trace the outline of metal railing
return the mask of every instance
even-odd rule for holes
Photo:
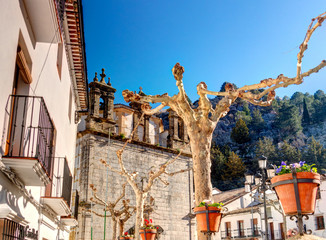
[[[72,175],[69,168],[66,158],[62,157],[55,157],[54,160],[53,168],[52,188],[50,192],[46,193],[45,197],[62,197],[67,203],[69,207],[70,205],[71,198],[72,184]]]
[[[25,227],[13,221],[6,219],[2,219],[3,223],[0,225],[4,225],[2,227],[2,234],[1,239],[9,240],[24,240],[25,238]],[[0,231],[1,233],[1,229]]]
[[[44,97],[17,95],[11,95],[9,97],[6,110],[9,115],[5,157],[14,157],[37,158],[50,177],[51,172],[53,150],[54,130],[54,126],[52,122],[46,105],[43,98]]]
[[[252,237],[256,237],[261,236],[260,228],[254,228],[256,229],[248,228],[246,229],[237,229],[226,231],[221,231],[221,238],[224,239],[236,239]]]

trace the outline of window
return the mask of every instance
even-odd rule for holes
[[[321,230],[325,229],[324,218],[323,216],[319,216],[317,217],[316,218],[316,230]]]
[[[21,75],[23,82],[27,84],[31,84],[32,83],[32,79],[30,69],[28,63],[26,59],[26,56],[20,46],[19,46],[17,50],[17,58],[16,62],[19,70],[19,74]]]
[[[239,237],[243,237],[244,235],[244,222],[245,221],[242,220],[238,221],[238,233]]]
[[[227,237],[231,237],[231,222],[225,222],[226,236]]]
[[[266,214],[267,212],[267,217],[268,219],[272,218],[272,212],[271,207],[267,207],[267,211]]]

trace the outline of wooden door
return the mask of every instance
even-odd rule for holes
[[[274,232],[274,227],[273,222],[270,222],[270,232],[271,240],[274,240],[275,239]]]

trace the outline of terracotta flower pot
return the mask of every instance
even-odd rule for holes
[[[315,208],[316,196],[318,187],[320,183],[320,175],[316,173],[308,172],[298,172],[297,174],[299,195],[300,202],[301,204],[302,214],[310,214],[314,213]],[[297,215],[297,207],[294,187],[293,183],[281,183],[281,181],[292,180],[293,178],[292,173],[276,176],[271,179],[271,183],[278,186],[273,187],[277,194],[283,208],[284,213],[287,215]],[[312,182],[299,182],[301,181],[314,181]]]
[[[220,213],[221,209],[216,207],[208,207],[207,209],[209,212],[208,211],[209,225],[209,230],[213,232],[218,232],[220,226],[222,214]],[[207,226],[206,215],[206,207],[204,206],[202,207],[196,207],[195,206],[194,211],[196,215],[197,225],[200,231],[206,232],[208,231]]]
[[[156,229],[141,229],[139,232],[141,236],[142,240],[155,240],[155,238],[157,231]],[[145,237],[146,234],[146,239]]]

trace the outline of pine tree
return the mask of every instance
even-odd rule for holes
[[[311,120],[307,105],[306,100],[304,97],[303,102],[303,109],[302,124],[305,125],[309,125],[311,122]]]
[[[236,126],[232,129],[231,135],[231,139],[235,142],[239,144],[243,144],[249,142],[250,140],[249,134],[249,130],[245,122],[241,119],[240,119],[236,122]]]
[[[244,120],[247,125],[250,124],[251,120],[252,120],[249,107],[247,102],[243,102],[243,104],[242,111],[237,111],[236,114],[236,120],[242,119],[243,120]]]
[[[218,186],[219,181],[220,181],[223,179],[221,178],[223,170],[225,167],[226,158],[218,146],[214,145],[211,148],[211,164],[212,162],[211,169],[211,175],[212,183],[214,186]]]
[[[299,111],[297,107],[286,102],[284,102],[278,111],[278,115],[275,122],[276,127],[282,130],[281,135],[284,137],[296,136],[302,129],[301,123],[301,119],[299,115]]]
[[[238,179],[243,177],[244,175],[245,170],[245,166],[243,162],[237,154],[233,152],[231,152],[231,153],[227,160],[225,164],[225,167],[223,172],[222,179],[225,181],[229,181]]]
[[[286,141],[284,141],[279,152],[279,156],[280,160],[290,163],[299,162],[301,159],[301,154],[300,150],[290,144]]]
[[[320,143],[316,141],[314,137],[312,137],[310,141],[306,150],[304,151],[303,156],[303,160],[310,164],[316,164],[317,169],[320,170],[324,168],[326,168],[326,150]]]
[[[252,114],[252,119],[250,123],[250,126],[252,130],[256,132],[260,132],[265,126],[265,122],[259,109],[258,108],[254,110]]]
[[[262,138],[264,139],[259,139],[259,141],[257,143],[255,151],[256,156],[261,156],[263,155],[267,157],[268,161],[269,161],[274,164],[279,165],[281,162],[278,157],[275,146],[272,139],[267,137]]]

